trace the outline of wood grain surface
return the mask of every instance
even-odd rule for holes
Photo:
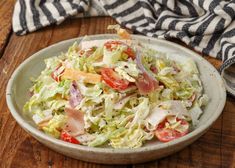
[[[67,157],[51,150],[37,141],[23,130],[12,117],[7,107],[5,97],[5,87],[14,69],[28,57],[39,50],[50,45],[60,41],[80,36],[105,33],[111,33],[111,31],[106,30],[107,25],[116,23],[114,20],[108,17],[96,17],[98,18],[75,19],[69,20],[58,26],[52,26],[24,36],[16,36],[15,34],[11,34],[9,40],[5,45],[4,51],[0,61],[0,87],[1,85],[0,94],[0,105],[0,168],[47,168],[106,168],[117,167],[132,168],[166,168],[179,167],[212,168],[216,167],[235,168],[235,98],[228,97],[223,113],[208,131],[207,133],[194,143],[181,151],[165,158],[146,163],[135,165],[111,166],[113,165],[102,165],[84,162]],[[217,67],[222,63],[216,59],[207,58],[211,63]]]
[[[0,0],[0,58],[2,54],[10,36],[11,30],[11,21],[15,0]]]

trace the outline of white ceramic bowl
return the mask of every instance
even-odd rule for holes
[[[45,67],[43,60],[48,57],[55,56],[62,52],[64,52],[76,41],[82,40],[79,38],[63,41],[48,47],[36,53],[23,62],[15,71],[8,82],[6,96],[8,106],[13,116],[20,126],[39,141],[54,150],[65,155],[81,160],[92,162],[108,164],[131,164],[144,162],[160,158],[176,152],[193,142],[206,132],[208,129],[219,116],[221,113],[225,104],[226,97],[226,93],[223,81],[215,68],[199,55],[181,46],[167,41],[141,36],[135,36],[134,34],[133,38],[137,39],[143,43],[154,49],[167,52],[169,57],[180,61],[184,61],[186,57],[191,57],[196,62],[200,72],[200,77],[204,87],[205,92],[211,100],[204,110],[204,114],[201,116],[200,121],[196,129],[185,136],[170,142],[164,143],[156,142],[148,142],[142,147],[135,149],[119,149],[92,147],[71,144],[51,137],[38,130],[30,119],[23,115],[22,110],[24,104],[29,99],[28,90],[31,86],[30,77],[37,77]],[[118,38],[114,35],[97,35],[93,36],[88,36],[92,39],[103,39]]]

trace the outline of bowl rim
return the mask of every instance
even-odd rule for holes
[[[121,154],[125,153],[129,154],[136,153],[141,153],[145,151],[151,151],[160,150],[166,148],[170,148],[180,143],[185,142],[193,138],[197,135],[201,135],[215,122],[222,112],[225,105],[226,99],[226,91],[223,79],[219,74],[215,67],[197,53],[191,50],[180,45],[166,40],[155,38],[138,35],[133,35],[131,36],[137,39],[151,40],[162,43],[166,45],[173,46],[180,49],[185,52],[193,56],[197,56],[200,60],[214,72],[216,78],[221,86],[219,90],[221,95],[221,99],[219,104],[217,104],[216,110],[211,117],[207,122],[186,135],[173,141],[165,143],[160,143],[155,145],[147,146],[143,146],[139,148],[129,149],[101,148],[103,147],[91,147],[87,146],[77,145],[60,140],[45,134],[25,121],[17,111],[16,107],[14,105],[14,99],[12,95],[14,82],[15,78],[24,66],[34,59],[39,55],[50,47],[55,47],[61,43],[66,43],[72,41],[81,40],[83,37],[74,38],[58,42],[54,44],[40,50],[29,57],[22,62],[15,70],[11,76],[8,82],[6,90],[6,99],[9,110],[12,115],[19,125],[33,136],[40,137],[38,138],[43,139],[52,144],[63,147],[86,152],[104,153],[117,154]],[[116,37],[118,37],[114,34],[100,34],[98,35],[88,35],[88,37],[95,38],[99,38],[106,39]]]

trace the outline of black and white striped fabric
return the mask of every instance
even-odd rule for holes
[[[141,34],[148,36],[160,38],[176,38],[182,41],[194,49],[205,54],[222,60],[223,64],[220,69],[221,72],[226,82],[226,86],[229,93],[235,95],[235,20],[235,0],[181,0],[89,0],[18,0],[15,6],[15,9],[13,17],[13,30],[19,35],[34,31],[41,28],[54,23],[59,23],[69,17],[77,15],[84,16],[110,15],[118,21],[121,25]]]
[[[103,8],[98,0],[91,0],[93,1],[87,0],[18,0],[15,5],[12,22],[13,22],[13,28],[14,32],[18,35],[23,35],[29,32],[32,32],[41,28],[54,24],[59,24],[69,17],[75,16],[79,17],[100,16],[108,15]]]

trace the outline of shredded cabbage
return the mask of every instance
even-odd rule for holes
[[[66,122],[67,118],[65,115],[59,114],[60,115],[55,114],[51,120],[47,123],[47,126],[42,127],[42,129],[45,133],[54,137],[59,138],[60,136],[60,131],[58,130],[61,130],[64,126]]]
[[[167,58],[166,54],[143,46],[132,40],[125,42],[114,43],[115,47],[110,49],[104,46],[105,40],[100,41],[96,40],[93,47],[93,41],[85,42],[75,43],[69,48],[67,52],[56,57],[52,57],[45,60],[46,67],[37,78],[32,81],[33,85],[30,89],[32,96],[24,105],[24,112],[31,117],[37,126],[45,133],[59,139],[62,130],[65,130],[65,125],[68,124],[68,117],[75,117],[74,122],[81,122],[80,125],[84,126],[85,133],[76,137],[82,145],[97,147],[105,145],[109,145],[114,148],[137,148],[142,146],[147,141],[153,139],[156,129],[163,121],[167,121],[166,129],[172,129],[181,133],[186,133],[189,129],[189,124],[182,125],[181,120],[189,122],[191,126],[196,127],[203,112],[203,108],[208,103],[209,99],[207,95],[203,92],[203,85],[201,81],[199,72],[196,65],[192,59],[188,59],[181,63]],[[144,74],[137,64],[139,64],[147,71],[143,72],[151,76],[156,82],[156,89],[149,93],[141,94],[138,89],[137,84]],[[95,77],[89,77],[89,81],[100,79],[96,82],[84,83],[84,75],[80,80],[64,79],[63,74],[66,69],[75,70]],[[71,86],[75,81],[77,85],[77,92],[82,98],[76,106],[72,108],[69,102],[73,96],[71,96]],[[102,68],[110,68],[112,73],[106,75],[111,79],[107,82],[102,74]],[[135,52],[137,48],[141,48],[141,61],[138,63],[135,58]],[[121,86],[123,81],[128,85],[125,89],[117,89],[113,85]],[[142,85],[148,89],[153,83],[146,81],[142,81]],[[65,110],[70,108],[71,115]],[[78,118],[80,113],[83,118]]]

